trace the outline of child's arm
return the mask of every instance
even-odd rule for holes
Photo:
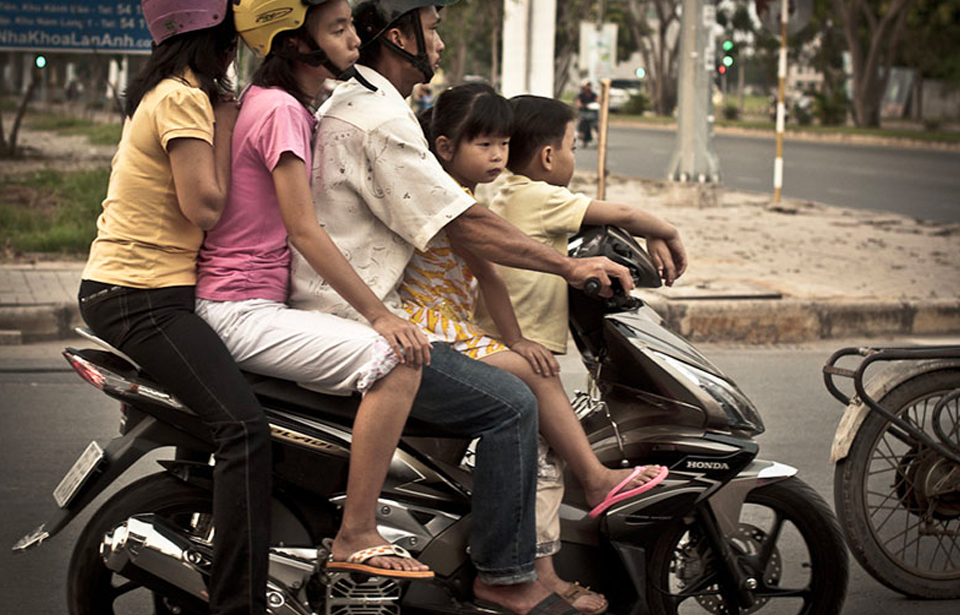
[[[545,346],[523,337],[505,284],[491,262],[475,255],[462,247],[452,244],[454,251],[462,257],[478,282],[486,306],[501,336],[501,341],[512,350],[522,356],[529,362],[535,373],[548,377],[558,376],[561,367],[553,355]]]
[[[429,364],[429,342],[417,326],[389,311],[357,274],[331,239],[319,224],[314,211],[312,197],[304,161],[290,152],[283,153],[272,174],[282,217],[290,242],[305,258],[314,270],[326,280],[343,298],[370,322],[372,327],[388,341],[402,362],[416,366]]]
[[[620,227],[634,235],[644,237],[647,241],[647,248],[665,283],[669,286],[686,271],[687,263],[686,253],[678,231],[675,227],[662,219],[639,208],[627,205],[593,200],[588,207],[582,223],[586,225],[612,225]]]

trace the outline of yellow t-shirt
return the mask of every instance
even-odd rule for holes
[[[490,209],[510,222],[530,237],[553,248],[566,255],[568,237],[579,229],[592,199],[584,194],[574,193],[565,187],[556,186],[519,175],[510,175],[490,204]],[[568,335],[568,292],[566,282],[559,276],[526,270],[497,266],[498,271],[504,280],[523,336],[539,343],[556,353],[565,353]],[[475,321],[484,329],[499,336],[496,328],[481,299],[477,305]]]
[[[204,233],[183,215],[176,195],[167,147],[171,140],[177,138],[195,138],[213,144],[214,124],[213,108],[208,97],[198,86],[193,74],[187,71],[182,78],[166,78],[143,97],[132,118],[126,119],[118,149],[113,159],[108,189],[97,224],[98,234],[91,247],[82,279],[137,288],[156,288],[196,284],[196,258]]]

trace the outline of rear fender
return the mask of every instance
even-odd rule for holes
[[[879,400],[895,387],[919,375],[944,369],[960,367],[960,360],[943,360],[892,363],[886,366],[865,383],[864,388],[869,396],[875,400]],[[868,406],[855,398],[846,408],[834,436],[830,456],[830,462],[835,463],[846,458],[852,443],[870,410]]]
[[[126,433],[111,440],[103,452],[103,461],[71,500],[62,509],[52,502],[51,507],[56,509],[48,515],[48,520],[31,533],[21,539],[13,548],[14,552],[24,551],[59,533],[63,528],[138,460],[155,449],[172,445],[195,446],[202,450],[208,445],[151,417],[147,417],[133,425]]]

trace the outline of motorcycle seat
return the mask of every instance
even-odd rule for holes
[[[254,392],[265,407],[281,410],[307,418],[332,420],[347,427],[352,426],[361,399],[359,393],[348,396],[324,394],[306,389],[294,382],[245,372],[244,373]],[[457,435],[410,416],[405,424],[403,435],[410,437],[440,437],[444,438],[459,437]]]
[[[360,400],[359,394],[345,396],[328,394],[307,390],[294,382],[247,372],[243,372],[253,391],[265,407],[283,410],[307,418],[330,420],[349,428],[354,420]],[[164,391],[135,361],[85,327],[78,327],[74,330],[82,337],[102,348],[98,362],[107,364],[126,378],[149,385],[159,390]],[[403,434],[408,437],[429,437],[452,438],[462,437],[411,417],[406,422]],[[114,355],[112,360],[107,353]]]

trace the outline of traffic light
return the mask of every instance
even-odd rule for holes
[[[724,75],[727,71],[727,67],[721,64],[722,65],[718,66],[717,70],[720,75]]]
[[[643,67],[639,67],[635,70],[635,74],[638,79],[644,79],[646,75],[646,71]]]
[[[35,66],[39,69],[43,69],[47,64],[47,60],[45,56],[39,53],[35,58]]]
[[[728,68],[732,67],[735,62],[736,54],[737,51],[734,42],[730,39],[725,39],[722,44],[723,55],[721,61],[722,66]]]

